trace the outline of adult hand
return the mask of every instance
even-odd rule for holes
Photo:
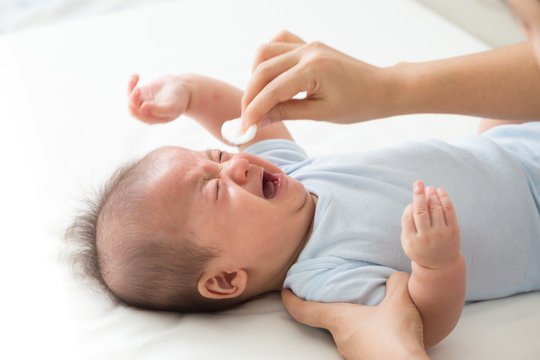
[[[242,101],[244,128],[256,123],[263,127],[273,122],[291,119],[306,119],[330,121],[340,123],[352,123],[391,115],[389,106],[393,89],[389,84],[390,78],[385,70],[357,60],[319,42],[306,43],[296,35],[283,31],[268,43],[260,47],[255,58],[252,77],[247,86]],[[306,92],[306,99],[292,99],[300,92]]]
[[[324,303],[305,301],[293,295],[290,290],[282,290],[282,300],[287,309],[296,320],[307,325],[328,329],[332,334],[340,354],[349,360],[366,359],[429,359],[423,347],[423,330],[421,318],[408,293],[407,286],[409,275],[402,272],[395,272],[388,280],[386,286],[386,297],[379,305],[374,307],[344,303]]]

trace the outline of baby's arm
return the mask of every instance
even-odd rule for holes
[[[424,326],[424,343],[426,348],[434,346],[450,333],[457,324],[465,302],[466,281],[465,262],[460,250],[460,234],[457,219],[451,200],[443,189],[436,190],[431,186],[425,189],[422,181],[417,181],[413,188],[413,204],[408,205],[403,214],[401,239],[404,251],[411,260],[412,272],[409,282],[409,291],[412,299],[420,312]]]
[[[218,80],[194,74],[184,74],[177,76],[165,76],[157,79],[144,86],[136,87],[139,79],[137,75],[131,77],[128,87],[129,101],[128,105],[132,115],[142,121],[149,123],[161,123],[171,121],[184,114],[196,120],[218,139],[226,143],[221,134],[221,127],[224,122],[241,116],[241,101],[243,93],[240,89]],[[283,123],[279,123],[258,131],[254,139],[248,143],[237,147],[241,150],[255,142],[272,138],[293,139]]]

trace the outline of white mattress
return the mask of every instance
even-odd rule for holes
[[[242,87],[249,80],[251,63],[256,47],[282,29],[289,29],[309,41],[320,40],[358,58],[382,66],[401,61],[417,61],[457,55],[487,49],[484,45],[411,0],[347,1],[288,1],[282,0],[260,1],[181,0],[12,34],[0,38],[0,134],[2,262],[2,326],[4,333],[0,358],[141,359],[340,359],[331,337],[326,332],[295,323],[284,310],[276,293],[224,313],[183,315],[130,310],[112,305],[108,300],[77,285],[66,272],[66,266],[57,259],[62,232],[84,194],[102,182],[120,162],[167,143],[202,149],[220,145],[192,120],[184,117],[171,124],[150,127],[131,119],[126,108],[126,85],[130,73],[140,73],[143,81],[168,73],[196,72],[216,77]],[[432,359],[540,359],[540,292],[467,306],[456,330],[429,353]],[[295,139],[311,154],[364,150],[411,139],[434,137],[450,140],[476,131],[477,119],[454,116],[414,115],[348,126],[306,122],[288,123]]]

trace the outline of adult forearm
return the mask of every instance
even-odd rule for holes
[[[388,69],[390,101],[389,105],[391,115],[419,113],[450,113],[513,120],[540,120],[540,70],[535,61],[531,47],[527,42],[475,54],[440,60],[421,63],[401,63]]]

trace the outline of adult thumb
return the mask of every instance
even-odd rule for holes
[[[308,99],[291,99],[276,105],[267,113],[261,117],[259,124],[260,129],[264,128],[276,122],[287,120],[317,120],[319,119],[316,100]]]
[[[400,301],[411,301],[410,296],[408,290],[408,282],[410,275],[404,272],[400,272],[396,271],[389,277],[386,283],[386,295],[383,302]]]

